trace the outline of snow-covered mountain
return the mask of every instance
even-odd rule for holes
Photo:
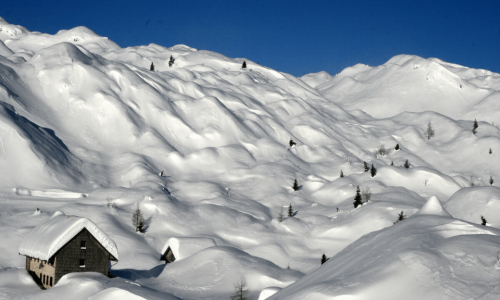
[[[476,70],[432,59],[406,55],[397,56],[377,68],[358,64],[334,76],[322,72],[298,78],[257,64],[246,58],[229,58],[214,52],[179,45],[169,48],[154,44],[124,48],[84,27],[62,30],[55,35],[33,32],[0,18],[0,267],[0,295],[10,299],[65,299],[70,292],[73,299],[176,299],[229,299],[236,282],[244,275],[254,298],[285,299],[394,299],[413,295],[414,299],[496,299],[500,293],[495,284],[500,278],[497,262],[500,221],[495,210],[500,200],[499,188],[500,114],[496,96],[500,90],[500,75],[484,70]],[[113,279],[88,273],[67,275],[52,289],[42,292],[24,270],[24,257],[18,255],[19,245],[32,229],[57,211],[89,218],[117,243],[120,260],[112,269]],[[159,259],[167,239],[174,238],[212,238],[217,245],[165,266]],[[138,203],[146,218],[146,233],[136,233],[130,218]],[[372,198],[354,210],[353,202],[357,186]],[[375,177],[365,171],[364,163],[377,169]],[[401,211],[410,218],[394,224]],[[434,132],[429,140],[426,131],[430,123]],[[331,259],[320,266],[322,253]],[[475,118],[478,124],[475,135],[472,131]],[[296,178],[299,190],[291,189]],[[482,215],[489,223],[480,226]],[[287,216],[290,205],[294,215]]]

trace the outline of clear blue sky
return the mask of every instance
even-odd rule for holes
[[[85,1],[26,0],[12,1],[2,7],[0,13],[8,22],[25,26],[30,30],[53,34],[60,30],[83,25],[125,47],[154,43],[169,47],[178,44],[184,44],[196,48],[218,52],[230,57],[243,57],[278,70],[298,76],[323,70],[333,75],[339,72],[344,68],[359,63],[378,66],[397,54],[412,54],[424,57],[433,57],[474,68],[481,68],[500,73],[500,0],[486,1],[461,0],[451,1],[406,0],[398,1],[373,0],[367,1],[346,0],[342,1],[282,1],[276,0],[256,1],[183,0],[173,1],[161,0]]]

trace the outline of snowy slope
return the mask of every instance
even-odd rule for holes
[[[257,297],[262,289],[269,294],[282,288],[281,295],[291,295],[294,280],[310,299],[328,299],[333,292],[314,296],[314,286],[321,285],[323,275],[315,277],[322,254],[342,262],[348,250],[367,254],[348,265],[356,270],[383,255],[384,261],[373,265],[372,274],[387,274],[401,263],[395,253],[410,253],[415,245],[429,241],[458,253],[457,246],[433,231],[434,226],[443,226],[443,232],[479,232],[489,237],[454,237],[468,251],[484,251],[469,267],[462,261],[434,286],[439,296],[452,276],[473,281],[486,269],[494,281],[497,277],[492,258],[496,257],[498,219],[486,212],[495,205],[496,186],[488,188],[490,177],[499,182],[500,129],[491,123],[499,114],[487,103],[494,102],[499,86],[498,74],[412,56],[397,56],[378,68],[359,64],[333,77],[323,72],[298,78],[257,64],[246,58],[230,58],[214,52],[178,45],[169,48],[154,44],[124,48],[82,26],[52,35],[27,30],[1,19],[0,48],[0,241],[0,275],[19,279],[0,282],[0,290],[12,299],[61,298],[71,290],[77,299],[119,297],[202,299],[228,299],[238,278],[245,275],[252,295]],[[120,261],[112,267],[113,280],[89,274],[69,274],[50,291],[40,291],[19,269],[26,263],[18,250],[25,237],[57,211],[88,218],[115,242]],[[207,248],[167,265],[158,260],[168,240],[208,239],[218,246]],[[412,217],[431,198],[434,207],[443,204],[452,217],[418,215],[393,226],[400,212]],[[454,260],[438,259],[432,247],[421,250],[431,273],[446,268]],[[403,283],[397,273],[384,282],[414,289],[416,295],[426,295],[425,284],[418,284],[410,274]],[[476,298],[497,293],[495,289],[479,288],[468,291],[456,283],[453,295]],[[382,248],[370,239],[375,236],[394,244],[398,250],[390,255],[380,248],[373,257],[364,245]],[[136,233],[131,224],[131,216],[138,203],[144,214],[146,233]],[[368,202],[354,210],[353,201],[357,187],[372,194]],[[483,213],[491,224],[486,228],[465,222],[479,223]],[[346,277],[361,283],[365,275],[356,272]],[[424,134],[429,122],[436,132],[430,140]],[[378,170],[374,177],[364,170],[364,162]],[[419,234],[415,242],[405,242],[414,231]],[[476,135],[471,132],[475,117],[479,124]],[[481,202],[470,201],[477,194],[486,199]],[[297,192],[291,188],[296,178],[299,186]],[[484,268],[474,274],[470,268]],[[459,214],[466,208],[471,214]],[[248,69],[240,68],[244,60]],[[402,167],[408,159],[409,169]]]

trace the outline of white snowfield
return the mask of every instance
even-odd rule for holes
[[[123,298],[207,300],[228,299],[243,276],[254,299],[500,299],[499,234],[500,176],[500,74],[413,55],[398,55],[381,66],[354,65],[333,76],[323,71],[298,78],[258,64],[247,58],[231,58],[211,51],[178,45],[169,48],[153,44],[125,48],[83,26],[60,31],[52,36],[0,20],[0,299],[84,299]],[[24,254],[45,260],[83,227],[96,231],[92,234],[120,260],[111,267],[112,279],[95,273],[66,274],[51,290],[40,290],[25,270]],[[138,204],[143,214],[145,233],[136,232],[130,219]],[[178,261],[166,264],[158,259],[170,244]],[[364,204],[354,209],[353,203],[358,185]],[[377,169],[376,175],[365,171],[364,163]],[[395,223],[401,213],[409,218]],[[320,266],[323,253],[329,260]],[[297,179],[298,190],[291,188]],[[478,125],[473,134],[474,119]]]
[[[118,259],[118,251],[115,242],[105,233],[91,221],[85,218],[74,216],[67,216],[62,211],[57,211],[49,218],[40,224],[25,237],[19,248],[19,254],[47,261],[58,251],[80,232],[86,228],[96,239],[114,258]]]
[[[216,246],[216,244],[214,240],[210,238],[178,238],[172,237],[166,242],[162,249],[161,254],[164,254],[167,250],[170,247],[176,259],[176,261],[181,260],[194,254],[206,248]]]

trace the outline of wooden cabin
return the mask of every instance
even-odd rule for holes
[[[48,289],[55,285],[63,275],[74,272],[98,272],[109,277],[110,261],[118,261],[117,247],[113,240],[102,231],[90,220],[75,216],[67,216],[61,212],[56,212],[53,216],[40,224],[22,241],[18,254],[26,256],[26,269],[40,287]]]
[[[160,260],[165,262],[166,264],[171,263],[177,260],[181,260],[194,254],[206,248],[217,246],[214,240],[210,238],[170,238],[166,243],[161,251],[161,255]]]

